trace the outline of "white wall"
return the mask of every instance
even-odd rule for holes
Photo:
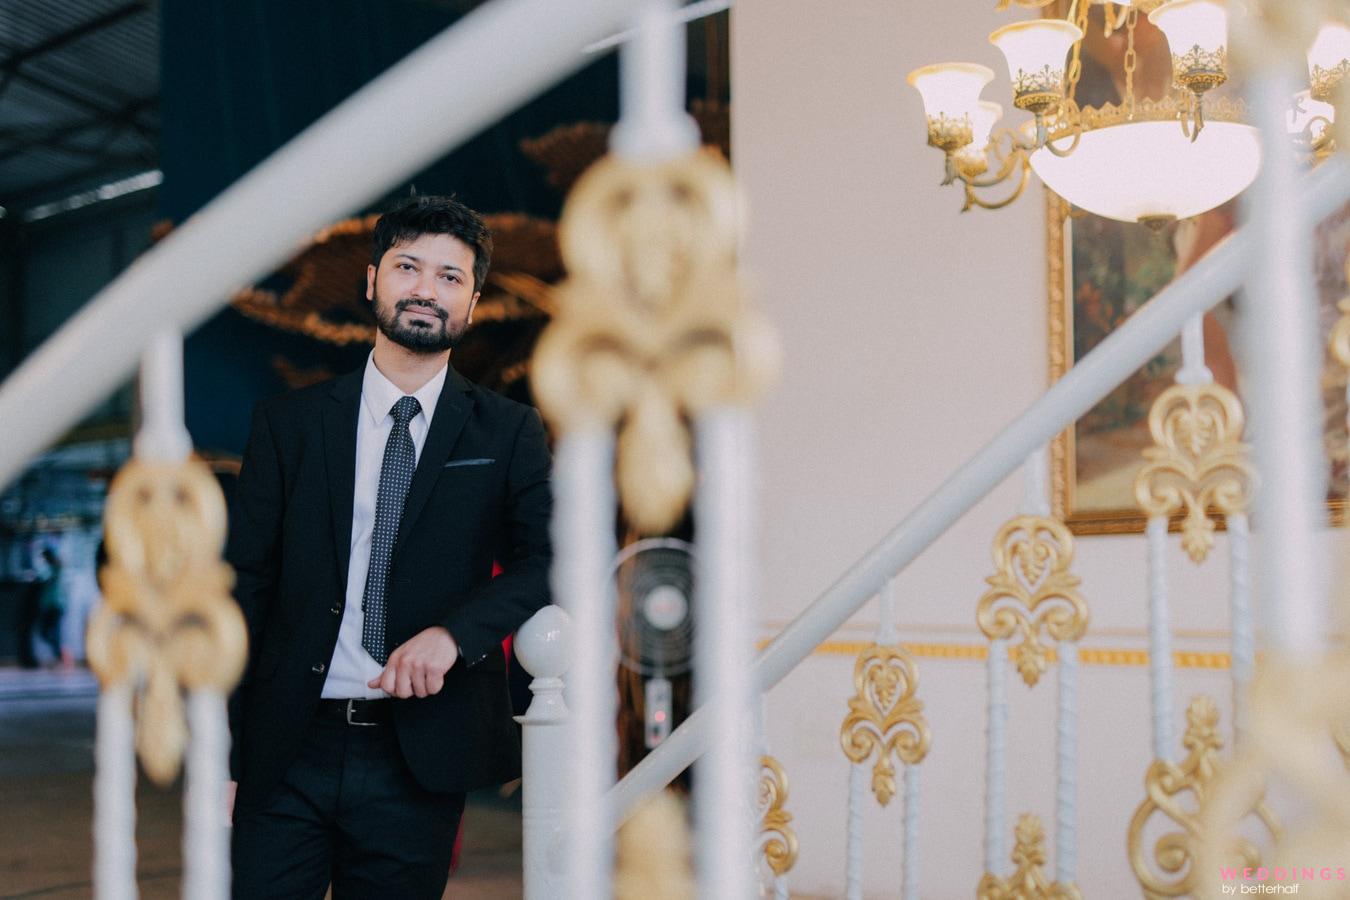
[[[1010,209],[961,215],[959,190],[940,187],[942,156],[925,145],[921,102],[903,77],[924,63],[969,58],[1002,72],[1001,58],[985,36],[1012,14],[995,14],[993,0],[917,3],[871,0],[826,4],[804,0],[738,0],[732,17],[733,142],[736,171],[749,196],[751,219],[745,263],[785,346],[786,372],[761,412],[764,636],[776,633],[985,442],[1047,387],[1045,222],[1040,185]],[[769,748],[785,762],[802,855],[791,880],[794,890],[834,897],[842,894],[847,766],[837,737],[851,689],[851,657],[814,655],[768,696]],[[925,898],[970,897],[981,875],[985,678],[981,662],[920,659],[921,691],[935,738],[923,775],[922,884]],[[1127,822],[1141,798],[1150,752],[1147,669],[1083,665],[1079,881],[1087,897],[1137,896],[1124,849]],[[1015,476],[972,511],[897,580],[903,639],[977,644],[974,610],[991,568],[990,543],[999,524],[1015,512],[1022,486]],[[1093,614],[1085,647],[1145,648],[1144,542],[1138,537],[1081,538],[1077,567]],[[1012,675],[1007,846],[1016,813],[1037,811],[1053,835],[1054,671],[1031,693]],[[1222,542],[1203,572],[1174,553],[1177,649],[1224,650],[1226,549]],[[869,896],[899,896],[899,802],[870,814],[866,877]],[[1178,673],[1177,738],[1187,697],[1209,691],[1227,712],[1227,672],[1191,669]],[[866,640],[877,619],[872,603],[840,632],[841,640]],[[1006,74],[984,92],[1010,107]]]

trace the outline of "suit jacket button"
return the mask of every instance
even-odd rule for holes
[[[330,609],[331,614],[335,616],[340,616],[342,612],[342,608],[340,605],[336,605]]]
[[[323,674],[326,670],[326,665],[323,663],[319,663],[312,667],[312,671],[317,674]]]

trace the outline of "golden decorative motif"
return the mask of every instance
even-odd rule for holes
[[[977,900],[1081,900],[1081,894],[1075,884],[1049,883],[1043,870],[1047,860],[1044,847],[1045,830],[1038,816],[1024,813],[1018,820],[1014,830],[1015,844],[1011,857],[1017,869],[1007,880],[988,872],[984,874],[977,888]]]
[[[1240,402],[1233,392],[1219,384],[1171,386],[1158,397],[1150,411],[1149,428],[1156,446],[1143,451],[1147,462],[1134,481],[1136,501],[1148,517],[1168,516],[1185,509],[1182,546],[1195,563],[1203,562],[1213,544],[1214,525],[1205,511],[1212,506],[1225,516],[1247,511],[1254,491],[1255,477],[1246,446],[1241,440],[1245,420]]]
[[[1189,755],[1178,765],[1166,760],[1154,760],[1145,776],[1146,798],[1137,809],[1129,826],[1127,843],[1132,867],[1146,897],[1153,899],[1194,894],[1206,882],[1215,880],[1211,874],[1214,870],[1197,864],[1201,827],[1199,817],[1190,807],[1202,806],[1222,764],[1217,753],[1224,744],[1218,732],[1219,711],[1212,698],[1201,696],[1192,699],[1187,711],[1187,728],[1182,742]],[[1144,830],[1155,816],[1162,816],[1181,829],[1162,834],[1153,844],[1151,861],[1147,856]],[[1268,808],[1258,796],[1248,808],[1272,835],[1278,833],[1278,825]],[[1240,867],[1260,865],[1260,855],[1256,845],[1244,839],[1235,849],[1242,861]],[[1180,800],[1187,795],[1195,802],[1184,805]]]
[[[1014,102],[1019,108],[1036,109],[1044,109],[1055,104],[1063,97],[1064,79],[1064,68],[1053,68],[1047,64],[1039,70],[1028,72],[1019,68],[1013,80]]]
[[[1346,847],[1350,846],[1350,775],[1328,736],[1345,722],[1347,691],[1350,687],[1350,657],[1340,654],[1313,662],[1268,656],[1261,664],[1250,688],[1248,724],[1243,741],[1212,787],[1209,801],[1201,807],[1201,835],[1198,862],[1203,871],[1216,871],[1219,866],[1232,867],[1238,863],[1241,841],[1238,830],[1246,810],[1263,797],[1268,785],[1276,783],[1282,787],[1281,796],[1302,809],[1297,832],[1275,834],[1275,845],[1270,858],[1278,864],[1302,865],[1301,860],[1318,861],[1307,865],[1343,865]],[[1302,880],[1299,896],[1343,897],[1345,881]],[[1210,884],[1207,896],[1216,896],[1219,890]]]
[[[788,796],[788,784],[786,775],[779,761],[771,756],[765,755],[760,757],[760,776],[757,807],[760,813],[761,846],[765,861],[775,876],[781,877],[791,870],[796,861],[798,853],[798,839],[791,825],[792,815],[784,809]]]
[[[930,146],[950,152],[970,144],[973,139],[973,126],[969,116],[949,117],[944,114],[927,117],[927,141]]]
[[[1020,7],[1028,9],[1037,9],[1042,8],[1056,2],[1056,0],[999,0],[995,10],[999,12],[1007,10],[1014,1]]]
[[[1172,55],[1173,70],[1177,82],[1188,89],[1198,92],[1205,91],[1223,84],[1227,79],[1226,69],[1227,57],[1226,47],[1221,46],[1212,51],[1205,50],[1194,44],[1186,53]]]
[[[930,748],[931,738],[929,727],[922,713],[923,703],[916,696],[918,684],[917,668],[912,656],[900,646],[887,646],[874,643],[867,646],[858,657],[854,672],[855,695],[848,702],[849,711],[841,726],[840,739],[845,755],[855,764],[863,763],[876,753],[877,760],[873,770],[872,789],[881,805],[885,806],[896,793],[895,770],[891,762],[892,753],[905,765],[915,765],[922,761]]]
[[[555,292],[558,314],[539,340],[533,362],[533,387],[543,413],[564,432],[596,426],[619,429],[616,476],[625,514],[638,531],[664,533],[680,519],[695,483],[688,422],[712,407],[748,403],[768,384],[777,368],[777,346],[763,320],[750,309],[736,277],[736,255],[741,212],[735,183],[726,161],[707,151],[660,164],[642,165],[607,156],[582,176],[567,202],[560,226],[561,248],[570,276]]]
[[[1137,121],[1175,121],[1188,115],[1190,111],[1188,98],[1169,95],[1162,98],[1136,98],[1132,111],[1129,104],[1106,103],[1098,107],[1082,106],[1077,116],[1051,116],[1046,118],[1051,141],[1072,136],[1080,126],[1084,132]],[[1240,98],[1230,97],[1216,98],[1206,100],[1205,115],[1206,121],[1236,122],[1241,123],[1249,120],[1248,108]]]
[[[1042,630],[1054,641],[1073,642],[1082,637],[1088,624],[1087,603],[1077,590],[1080,580],[1069,571],[1074,551],[1072,536],[1064,525],[1056,520],[1035,516],[1020,516],[1006,522],[996,535],[993,547],[995,574],[986,579],[991,588],[979,600],[976,617],[981,632],[991,640],[1005,639],[1017,634],[1021,636],[1015,655],[1019,672],[1027,685],[1034,686],[1047,668],[1047,648],[1041,640]]]
[[[247,634],[242,615],[230,595],[234,574],[220,558],[226,534],[226,511],[222,492],[207,466],[201,462],[159,463],[132,460],[115,476],[107,498],[105,529],[109,562],[101,574],[106,601],[89,622],[88,658],[104,689],[126,683],[136,686],[137,750],[148,776],[163,786],[176,776],[188,738],[182,693],[206,689],[228,694],[241,675],[246,657]]]

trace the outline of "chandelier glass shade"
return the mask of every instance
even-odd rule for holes
[[[1155,225],[1198,215],[1233,199],[1254,181],[1261,163],[1260,142],[1241,101],[1214,90],[1229,80],[1228,25],[1239,0],[1068,0],[1068,17],[1030,19],[999,27],[988,38],[1005,56],[1012,87],[1013,106],[1033,114],[1031,119],[985,134],[984,122],[999,114],[978,105],[978,95],[962,94],[959,115],[971,124],[943,146],[932,138],[944,115],[923,92],[931,143],[947,152],[946,182],[963,182],[967,205],[996,209],[1017,199],[1033,170],[1050,189],[1078,208],[1109,218]],[[1350,68],[1350,28],[1335,23],[1322,29],[1308,55],[1311,91],[1302,101],[1291,101],[1290,131],[1298,144],[1320,157],[1331,149],[1334,110],[1326,103]],[[1077,96],[1091,8],[1102,10],[1092,29],[1104,28],[1108,44],[1091,43],[1097,66],[1123,65],[1118,47],[1124,46],[1123,70],[1115,81],[1119,102],[1080,106]],[[1138,97],[1135,84],[1140,55],[1134,41],[1141,16],[1162,35],[1140,46],[1158,47],[1172,66],[1165,84],[1155,66],[1141,82],[1152,95]],[[917,87],[936,70],[955,73],[962,63],[917,69],[909,81]],[[1006,183],[1002,198],[990,201],[979,192]],[[1014,0],[1021,7],[1042,8],[1054,0]]]
[[[928,143],[950,153],[973,141],[973,119],[978,108],[980,93],[994,75],[993,71],[985,66],[968,63],[946,63],[925,66],[910,73],[906,81],[922,95],[928,126]]]

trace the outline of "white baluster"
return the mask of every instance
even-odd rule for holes
[[[1022,515],[1049,517],[1050,513],[1049,493],[1047,483],[1048,465],[1046,447],[1042,445],[1029,455],[1023,466],[1022,472],[1023,480],[1023,496],[1020,509]]]
[[[534,697],[525,715],[515,718],[522,726],[522,836],[524,900],[551,900],[564,895],[563,827],[566,768],[570,750],[566,742],[567,707],[564,701],[562,677],[570,663],[571,621],[560,607],[550,605],[540,610],[517,631],[513,647],[521,664],[534,678],[529,687]]]
[[[700,146],[698,126],[684,110],[686,67],[685,29],[675,16],[676,3],[671,0],[646,0],[635,17],[635,25],[620,53],[620,119],[610,134],[610,146],[615,153],[629,159],[644,161],[660,161],[685,155]]]
[[[920,808],[920,770],[918,765],[906,765],[904,775],[904,784],[905,796],[904,800],[903,887],[903,897],[907,900],[919,900],[919,874],[921,859],[918,852],[918,841]]]
[[[1155,759],[1170,760],[1173,753],[1173,665],[1166,565],[1167,557],[1166,539],[1168,532],[1168,519],[1164,515],[1149,518],[1147,526],[1149,599],[1149,656],[1152,712],[1153,716],[1153,751]]]
[[[136,900],[138,893],[135,869],[137,852],[135,841],[136,811],[135,795],[136,773],[131,687],[126,684],[103,690],[98,701],[96,719],[93,837],[94,841],[93,888],[95,900]]]
[[[1213,377],[1204,360],[1203,328],[1203,313],[1192,316],[1187,320],[1182,335],[1183,365],[1174,378],[1177,383],[1183,385],[1196,385],[1212,383]]]
[[[1256,463],[1265,483],[1255,502],[1261,527],[1259,577],[1263,629],[1272,650],[1311,665],[1325,652],[1328,615],[1328,572],[1315,538],[1326,495],[1327,464],[1321,449],[1320,369],[1323,355],[1318,339],[1312,226],[1304,220],[1305,197],[1297,189],[1296,162],[1281,126],[1289,98],[1296,89],[1293,71],[1266,69],[1248,82],[1261,131],[1263,166],[1255,184],[1244,195],[1244,213],[1254,230],[1256,254],[1249,271],[1247,290],[1239,294],[1241,336],[1251,368],[1251,405]]]
[[[752,510],[756,507],[752,475],[753,443],[750,413],[740,408],[722,408],[701,415],[696,423],[697,453],[702,472],[695,498],[695,516],[700,533],[695,584],[697,616],[694,674],[695,695],[713,720],[713,738],[708,752],[696,767],[695,787],[696,855],[700,896],[740,898],[751,896],[755,772],[753,724],[747,714],[755,702],[750,669],[755,650],[749,624],[756,607],[755,560]]]
[[[178,462],[188,459],[192,449],[192,442],[184,424],[183,365],[182,334],[174,330],[165,330],[154,336],[141,361],[139,390],[142,421],[134,440],[134,453],[139,459],[166,462]]]
[[[985,849],[984,866],[987,873],[1000,876],[1004,871],[1008,858],[1004,834],[1005,806],[1005,747],[1008,706],[1006,687],[1007,639],[995,639],[990,642],[987,664],[987,740],[985,830],[984,845]]]
[[[1076,816],[1077,782],[1076,776],[1078,721],[1077,715],[1078,649],[1076,643],[1061,643],[1058,652],[1058,685],[1056,815],[1056,881],[1065,886],[1075,881],[1076,875]]]
[[[616,713],[616,672],[618,656],[614,633],[615,603],[608,572],[614,553],[615,503],[613,481],[613,435],[605,429],[599,428],[568,433],[557,443],[554,472],[554,515],[552,532],[555,554],[552,578],[555,600],[568,613],[575,630],[575,654],[569,680],[572,717],[565,731],[569,748],[566,802],[568,819],[566,896],[579,900],[604,900],[610,896],[614,846],[612,824],[600,808],[601,797],[614,781],[617,762]]]
[[[1233,688],[1234,741],[1240,741],[1246,730],[1246,694],[1255,669],[1255,646],[1249,565],[1250,549],[1250,535],[1248,519],[1244,512],[1226,517],[1229,537],[1231,596],[1231,672]]]
[[[229,777],[229,754],[230,742],[225,697],[215,691],[201,690],[192,692],[187,701],[187,715],[190,737],[186,755],[184,803],[183,873],[182,896],[185,900],[227,900],[230,896],[230,833],[226,824],[224,791]]]
[[[862,812],[864,806],[867,788],[868,777],[866,763],[852,763],[850,767],[848,809],[846,832],[846,877],[845,894],[846,900],[862,900],[863,856],[863,835]]]

